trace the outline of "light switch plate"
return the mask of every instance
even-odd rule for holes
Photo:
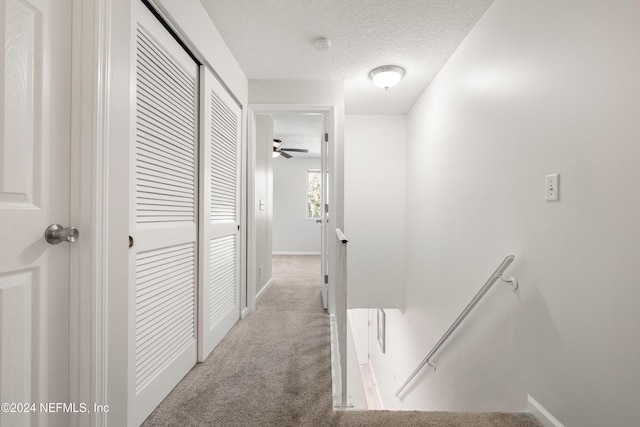
[[[559,201],[559,174],[555,174],[547,175],[545,182],[545,201]]]

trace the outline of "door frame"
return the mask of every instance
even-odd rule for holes
[[[247,190],[247,206],[252,208],[246,209],[248,230],[247,243],[248,249],[247,254],[247,268],[246,305],[242,313],[242,319],[256,310],[256,290],[257,278],[256,267],[257,263],[256,242],[256,210],[253,202],[255,198],[256,134],[255,124],[257,115],[270,114],[284,114],[289,113],[293,114],[316,113],[325,115],[325,125],[326,131],[329,135],[327,160],[330,178],[334,179],[331,154],[334,150],[336,114],[336,106],[321,104],[248,104],[247,134],[248,139],[247,150],[247,172],[246,176]],[[335,229],[330,215],[325,230]],[[326,263],[331,264],[328,258]]]
[[[72,36],[71,167],[71,193],[70,222],[80,230],[82,236],[70,249],[70,401],[76,403],[90,403],[103,404],[108,401],[106,376],[107,368],[107,322],[106,311],[108,271],[106,263],[109,251],[108,224],[107,217],[109,150],[109,49],[111,9],[111,0],[96,0],[88,2],[81,0],[72,0]],[[90,425],[106,425],[106,412],[69,417],[71,426]]]

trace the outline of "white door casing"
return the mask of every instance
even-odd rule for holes
[[[240,201],[241,109],[218,81],[207,67],[203,66],[201,70],[201,158],[200,225],[200,267],[199,308],[199,343],[198,360],[203,361],[237,321],[240,317]]]
[[[50,245],[43,238],[44,230],[53,223],[69,226],[69,195],[71,35],[71,1],[15,0],[0,0],[0,40],[1,55],[0,98],[2,102],[0,152],[0,220],[3,225],[0,237],[0,403],[37,405],[22,413],[0,412],[0,426],[64,425],[69,425],[69,412],[62,409],[53,413],[44,411],[39,405],[54,402],[69,402],[69,243]]]
[[[135,375],[131,375],[129,389],[133,398],[131,415],[136,426],[142,422],[195,364],[197,351],[196,330],[198,251],[198,84],[199,66],[141,2],[136,1],[134,7],[132,76],[136,79],[130,157],[130,231],[134,246],[130,250],[130,285],[129,304],[133,311],[129,326],[129,367],[135,366]]]
[[[332,148],[335,142],[336,110],[335,106],[322,104],[253,104],[248,106],[247,182],[248,200],[256,200],[255,177],[256,151],[255,147],[257,143],[256,126],[256,116],[262,114],[275,114],[292,113],[301,114],[308,113],[315,114],[320,113],[325,117],[324,124],[326,131],[329,135],[329,141],[323,144],[322,149],[325,162],[320,168],[326,171],[325,177],[325,199],[328,204],[334,197],[328,189],[334,185],[332,166],[336,163],[332,157],[333,153]],[[320,232],[326,244],[322,251],[325,255],[322,265],[321,290],[323,300],[326,296],[327,309],[331,314],[334,310],[331,292],[333,292],[330,271],[333,271],[332,251],[335,232],[335,218],[327,214],[324,218],[324,227]],[[256,310],[256,285],[257,281],[256,224],[256,217],[254,209],[247,209],[247,261],[248,309],[252,312]],[[324,286],[324,274],[329,274],[329,284]]]

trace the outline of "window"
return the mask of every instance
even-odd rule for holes
[[[306,214],[307,219],[316,219],[321,218],[321,206],[322,202],[321,187],[321,174],[320,170],[307,170],[307,179]]]

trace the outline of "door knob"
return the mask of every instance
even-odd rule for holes
[[[63,241],[72,243],[76,241],[79,236],[79,230],[74,227],[69,227],[65,228],[58,224],[51,224],[45,231],[44,235],[47,242],[51,244],[58,244]]]

